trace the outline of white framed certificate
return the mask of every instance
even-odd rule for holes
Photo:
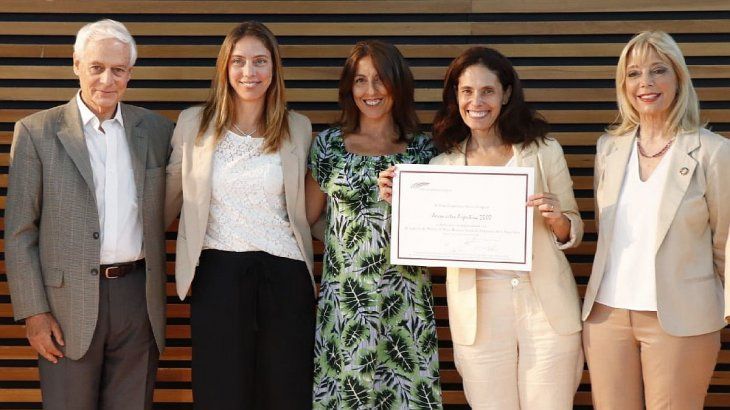
[[[531,271],[532,254],[533,208],[526,206],[528,198],[534,191],[534,169],[529,167],[493,167],[429,165],[399,164],[393,182],[391,236],[391,263],[407,265]]]

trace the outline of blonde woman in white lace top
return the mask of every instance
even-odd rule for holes
[[[166,222],[171,222],[182,209],[177,241],[175,274],[178,295],[183,300],[191,288],[192,368],[193,393],[196,407],[205,409],[254,408],[264,404],[270,408],[311,409],[314,326],[314,302],[311,236],[304,209],[304,186],[305,166],[311,141],[311,124],[307,118],[286,109],[280,56],[274,35],[263,25],[255,21],[237,25],[228,35],[221,48],[209,98],[203,106],[181,112],[173,137],[173,150],[167,172]]]

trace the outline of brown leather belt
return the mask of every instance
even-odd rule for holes
[[[102,265],[100,267],[102,277],[109,279],[115,279],[123,277],[128,274],[132,272],[135,268],[139,267],[143,267],[145,263],[144,258],[139,260],[130,262],[116,264]]]

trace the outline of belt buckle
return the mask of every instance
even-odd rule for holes
[[[120,271],[120,267],[118,266],[112,266],[104,269],[104,276],[108,279],[116,279],[120,277],[119,273]],[[116,274],[112,273],[110,272],[116,272]]]

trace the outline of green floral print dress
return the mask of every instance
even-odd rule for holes
[[[362,156],[346,152],[341,129],[332,128],[319,133],[312,147],[309,166],[315,179],[328,197],[327,226],[325,236],[324,264],[317,315],[314,378],[314,409],[441,409],[437,339],[430,280],[426,268],[389,264],[390,204],[378,200],[377,175],[392,164],[406,163],[427,163],[436,153],[429,138],[422,134],[414,136],[403,153],[379,156]]]

